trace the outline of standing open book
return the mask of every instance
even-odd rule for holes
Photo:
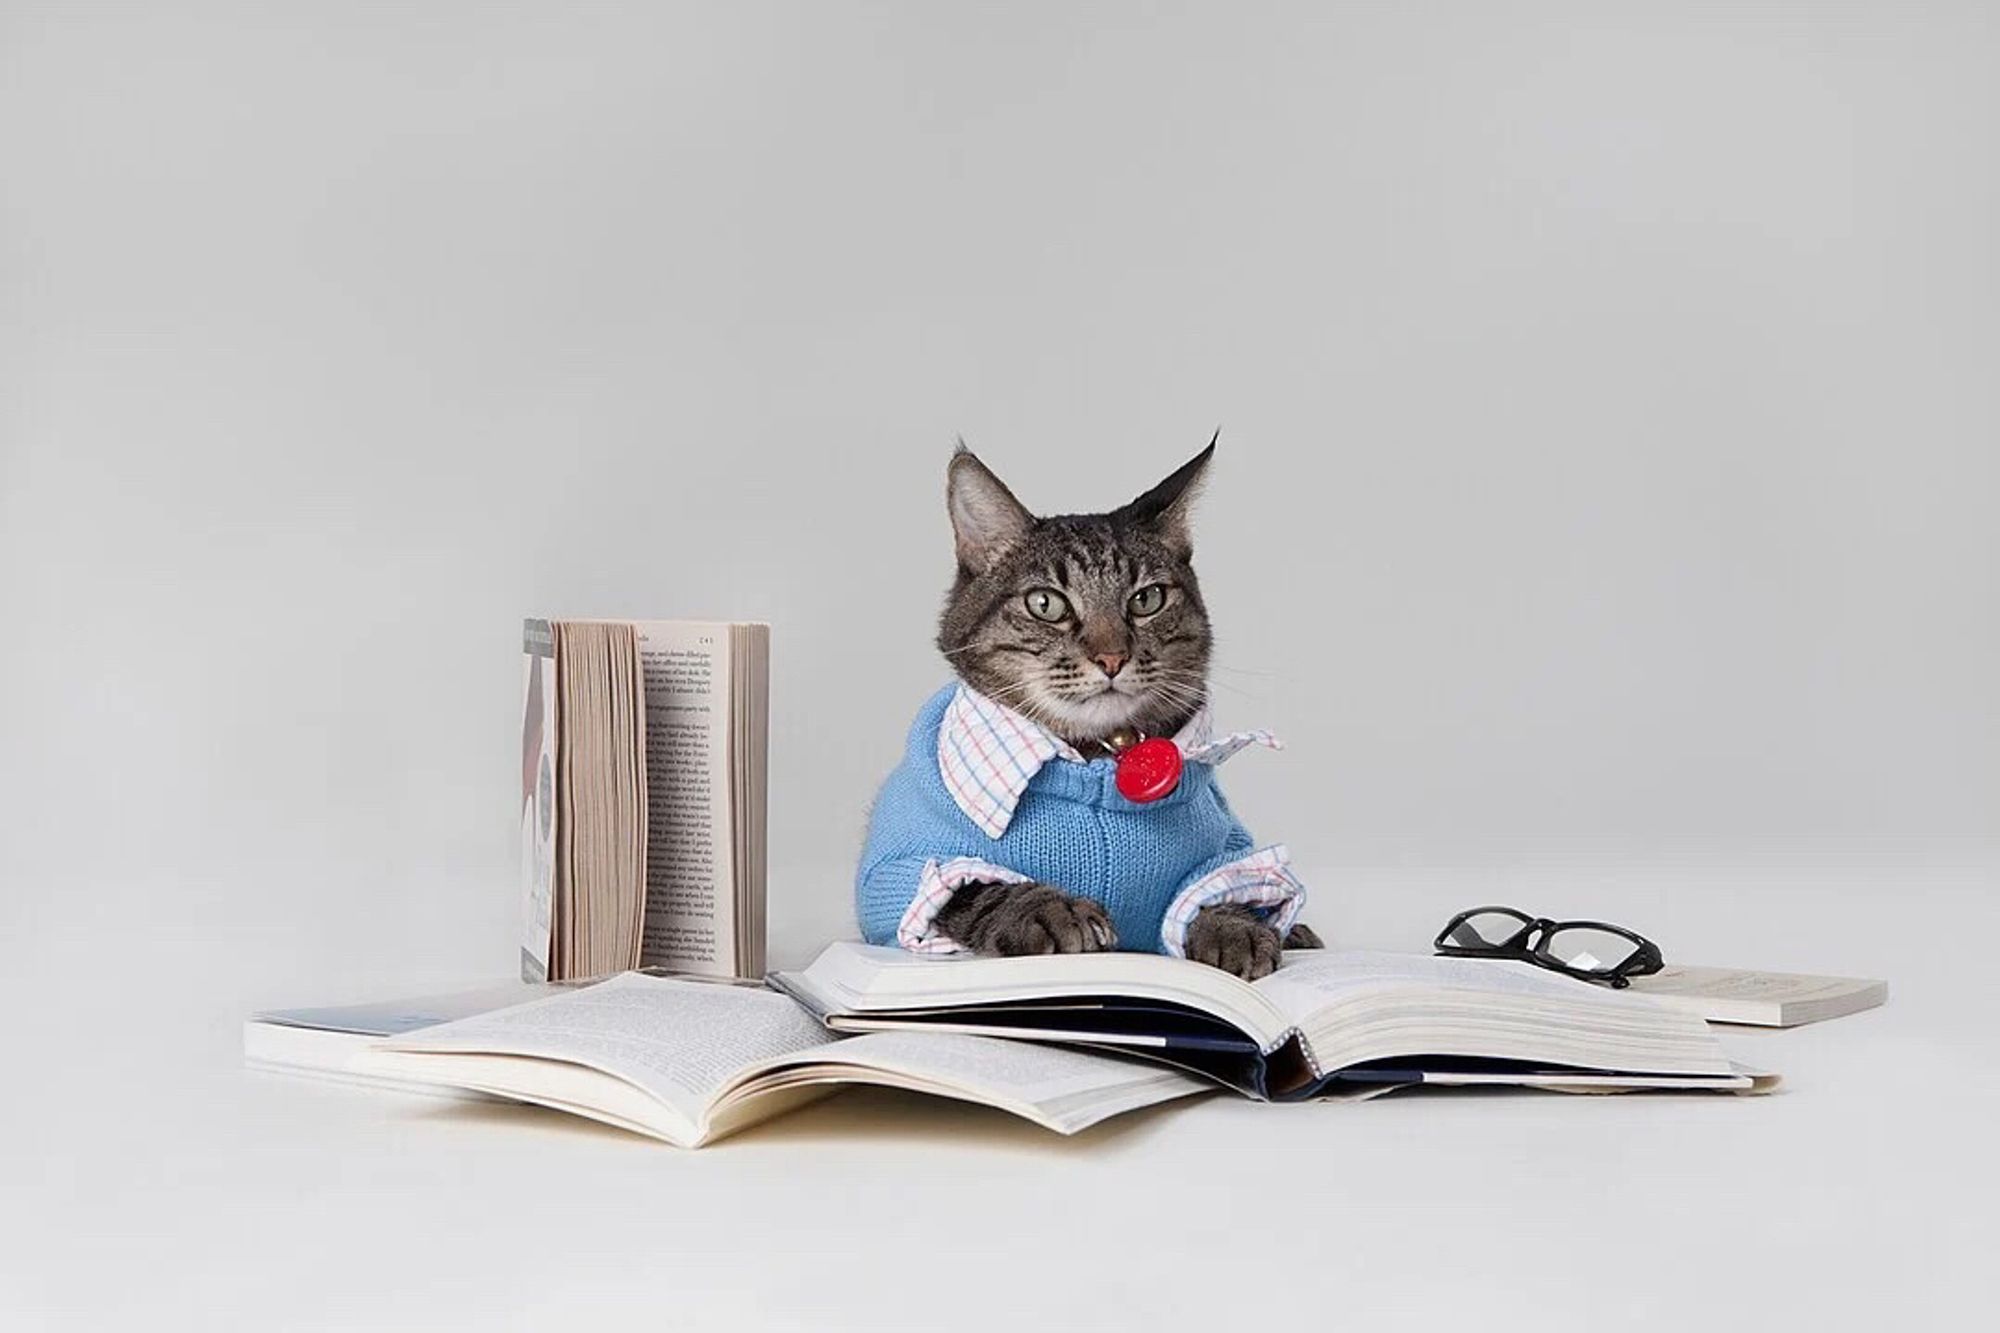
[[[1254,1097],[1299,1101],[1358,1083],[1507,1084],[1580,1091],[1655,1088],[1764,1092],[1777,1080],[1736,1067],[1700,1017],[1520,963],[1355,951],[1292,951],[1277,971],[1253,983],[1197,963],[1148,954],[1106,953],[1005,958],[927,957],[853,943],[835,943],[804,971],[775,974],[771,980],[838,1031],[978,1034],[1134,1051],[1182,1065]]]
[[[657,967],[695,975],[756,978],[764,973],[769,632],[763,624],[680,621],[529,620],[525,625],[522,797],[522,977],[529,981],[587,979],[637,967]]]

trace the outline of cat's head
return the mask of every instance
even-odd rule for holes
[[[1160,735],[1178,727],[1204,703],[1212,633],[1191,562],[1190,509],[1216,446],[1213,441],[1202,452],[1130,503],[1107,513],[1037,518],[962,444],[948,466],[947,503],[956,541],[957,571],[940,620],[938,645],[963,680],[980,692],[1023,713],[1072,743],[1099,740],[1122,726]]]

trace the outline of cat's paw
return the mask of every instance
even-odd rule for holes
[[[1231,973],[1248,981],[1268,975],[1275,969],[1281,955],[1281,942],[1276,931],[1252,910],[1235,904],[1218,904],[1203,908],[1188,926],[1185,943],[1186,957]]]
[[[961,887],[939,915],[938,924],[943,933],[976,952],[1006,956],[1104,951],[1116,948],[1116,935],[1105,909],[1092,900],[1074,897],[1046,884],[970,885]]]
[[[1287,950],[1296,949],[1320,949],[1325,947],[1323,941],[1312,928],[1302,923],[1296,923],[1283,940],[1283,948]]]

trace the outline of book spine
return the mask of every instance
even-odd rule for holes
[[[554,626],[547,619],[527,619],[523,627],[523,726],[521,806],[522,896],[521,975],[524,981],[537,982],[550,978],[557,868],[556,851],[559,817],[557,755],[558,751],[557,680]]]

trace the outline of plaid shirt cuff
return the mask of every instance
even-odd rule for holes
[[[897,944],[910,952],[941,954],[964,952],[963,946],[937,931],[935,919],[958,888],[971,883],[1027,883],[1029,877],[974,857],[958,857],[941,863],[935,859],[927,861],[921,872],[916,894],[900,920],[897,932]]]
[[[1282,939],[1288,934],[1304,904],[1307,890],[1291,868],[1285,845],[1277,843],[1222,866],[1187,885],[1169,904],[1161,930],[1161,950],[1172,957],[1184,957],[1187,930],[1202,908],[1223,903],[1241,904],[1260,912]]]

